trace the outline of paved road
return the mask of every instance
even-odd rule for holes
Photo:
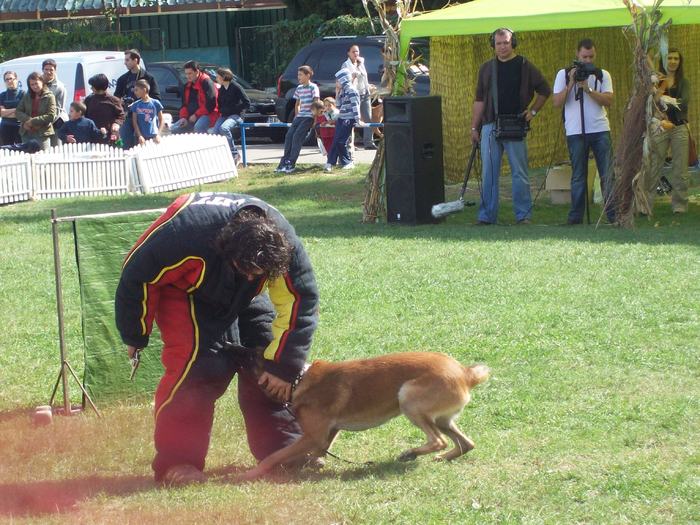
[[[247,143],[246,151],[248,164],[277,164],[282,156],[284,148],[284,144],[275,144],[265,143],[261,141]],[[299,164],[326,164],[326,157],[315,147],[303,147],[297,162]],[[354,162],[357,164],[371,164],[376,154],[376,150],[365,150],[360,148],[356,148],[354,154]]]

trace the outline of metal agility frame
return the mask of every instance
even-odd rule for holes
[[[113,217],[146,213],[163,213],[166,209],[157,209],[117,212],[76,216],[58,217],[55,208],[52,208],[51,215],[54,266],[55,277],[57,314],[59,336],[60,368],[49,402],[52,407],[60,383],[62,385],[63,401],[63,407],[59,413],[70,417],[74,412],[70,401],[69,374],[74,378],[86,399],[97,415],[101,417],[100,412],[83,385],[75,371],[67,360],[65,334],[64,311],[61,262],[59,244],[59,236],[58,225],[62,222],[74,222],[81,219]]]

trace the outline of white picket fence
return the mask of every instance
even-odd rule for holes
[[[32,155],[33,199],[44,199],[93,195],[115,195],[134,191],[135,181],[132,156],[125,151],[102,144],[66,144]]]
[[[198,134],[180,134],[165,136],[159,144],[149,142],[141,146],[137,146],[130,151],[134,152],[140,184],[139,190],[145,193],[158,193],[206,183],[223,181],[237,176],[237,169],[226,138],[220,135]]]
[[[100,144],[67,144],[34,154],[19,153],[0,150],[0,204],[32,199],[41,199],[95,195],[114,195],[132,192],[157,193],[206,183],[226,180],[237,176],[236,166],[225,137],[202,134],[184,134],[164,137],[159,145],[152,142],[125,151]]]
[[[0,152],[0,204],[4,204],[29,200],[32,196],[31,167],[31,155],[20,152],[5,151],[4,154]]]

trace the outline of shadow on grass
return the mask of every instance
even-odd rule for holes
[[[393,239],[425,239],[451,241],[474,240],[484,242],[493,242],[528,240],[568,240],[599,243],[640,243],[652,245],[686,244],[700,245],[700,235],[696,234],[700,224],[700,208],[692,202],[689,212],[682,216],[672,215],[668,203],[659,203],[652,218],[639,218],[635,229],[622,229],[606,225],[595,226],[600,214],[599,206],[591,210],[591,225],[565,226],[569,205],[553,205],[541,199],[535,203],[532,225],[518,226],[514,224],[512,205],[507,199],[502,199],[499,226],[476,227],[477,207],[469,207],[439,223],[413,226],[387,223],[361,224],[364,180],[353,176],[326,177],[322,175],[300,179],[289,176],[259,174],[235,183],[205,185],[202,189],[192,188],[166,194],[138,196],[132,195],[83,199],[65,199],[18,204],[17,208],[1,214],[3,223],[25,226],[29,223],[45,224],[48,233],[50,208],[56,208],[59,217],[133,210],[143,210],[167,207],[177,195],[194,191],[228,191],[249,193],[275,205],[284,213],[302,236],[353,238],[362,237],[383,237]],[[452,187],[445,200],[450,201],[456,199]]]
[[[0,411],[0,424],[17,418],[21,416],[26,416],[27,418],[31,418],[33,414],[36,407],[19,407],[8,410]]]
[[[84,478],[52,481],[43,481],[12,484],[0,484],[0,516],[36,516],[44,514],[56,514],[68,511],[79,502],[98,495],[121,496],[143,491],[152,490],[155,485],[151,476],[128,476],[114,477],[92,476]]]
[[[418,461],[406,462],[400,462],[396,460],[387,460],[379,462],[368,461],[363,463],[354,461],[349,463],[346,459],[331,458],[326,456],[326,467],[319,470],[307,469],[286,471],[282,469],[275,470],[263,478],[267,482],[279,484],[297,483],[330,479],[339,479],[343,481],[349,481],[363,479],[371,477],[381,479],[402,476],[418,466]],[[208,473],[210,481],[222,483],[239,483],[238,476],[250,468],[237,465],[223,467],[209,470]],[[328,468],[329,462],[334,462],[335,465],[347,466],[348,468],[340,472],[337,470]]]

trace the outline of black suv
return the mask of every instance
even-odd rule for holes
[[[171,114],[175,123],[179,118],[179,111],[182,105],[182,94],[187,81],[184,72],[184,61],[166,61],[162,62],[148,62],[147,67],[148,72],[153,75],[158,85],[161,95],[161,100],[165,112]],[[241,116],[245,122],[259,122],[264,123],[279,122],[275,109],[275,101],[274,96],[264,91],[253,88],[248,82],[234,74],[234,79],[244,90],[251,102],[251,107]],[[271,137],[274,141],[283,141],[286,130],[285,128],[253,128],[246,129],[246,135]],[[213,64],[199,63],[200,68],[208,74],[212,80],[216,82],[216,70],[219,66]],[[239,134],[239,129],[233,130]]]
[[[353,36],[331,37],[320,37],[301,49],[294,57],[278,80],[276,111],[278,118],[284,122],[290,122],[293,116],[294,102],[292,97],[298,84],[297,75],[298,66],[309,65],[315,71],[311,81],[319,86],[321,98],[335,95],[335,74],[347,59],[347,49],[354,44],[359,46],[361,55],[365,60],[365,65],[370,83],[379,86],[384,67],[383,49],[385,36],[379,35],[360,37]],[[414,68],[421,71],[412,78],[416,81],[414,88],[417,95],[429,95],[430,83],[427,67]],[[427,59],[427,41],[411,42],[412,51]]]

